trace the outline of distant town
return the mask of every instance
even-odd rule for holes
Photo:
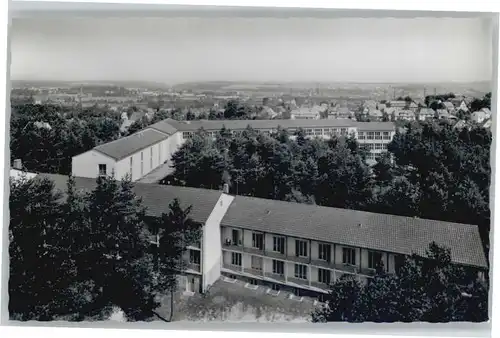
[[[491,110],[480,100],[487,92],[487,84],[451,85],[443,89],[444,85],[437,86],[411,85],[402,86],[382,84],[328,84],[257,84],[222,82],[199,83],[170,86],[155,84],[140,84],[148,87],[128,87],[118,84],[31,83],[14,80],[11,95],[11,103],[26,103],[58,105],[67,108],[84,108],[99,107],[119,115],[122,120],[120,130],[125,134],[131,125],[143,119],[151,120],[156,113],[170,113],[174,119],[185,120],[222,119],[228,103],[236,101],[247,109],[245,118],[252,119],[349,119],[360,122],[381,121],[422,121],[436,118],[450,121],[461,128],[472,124],[480,124],[487,128],[491,128]]]

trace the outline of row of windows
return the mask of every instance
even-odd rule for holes
[[[332,244],[318,243],[318,259],[329,263],[332,262]],[[296,239],[295,242],[295,257],[310,257],[308,241]],[[352,265],[356,265],[356,250],[353,248],[344,247],[342,250],[342,263]],[[278,253],[285,254],[285,238],[280,236],[273,236],[273,245],[272,250]],[[264,233],[253,233],[252,234],[252,247],[256,249],[263,250],[264,248]],[[241,230],[233,229],[232,234],[233,239],[232,243],[238,246],[242,246],[241,235]],[[372,269],[376,269],[376,265],[373,259],[369,259],[369,263],[368,267]],[[381,253],[373,251],[369,251],[369,257],[376,255]],[[236,265],[242,265],[240,260],[240,264],[232,263]]]
[[[385,143],[364,143],[366,144],[362,144],[362,148],[363,147],[368,150],[387,150],[387,144]]]
[[[333,135],[342,136],[348,136],[348,128],[304,128],[305,136],[329,136]],[[390,132],[358,132],[358,139],[363,140],[390,140]],[[192,138],[195,132],[183,132],[183,138],[185,139]],[[216,131],[205,131],[206,135],[210,137],[215,137],[219,133]],[[261,132],[268,135],[277,131],[276,129],[271,129],[267,130],[261,130]],[[232,135],[241,135],[242,131],[230,131]],[[297,131],[297,128],[287,128],[287,131],[291,133]]]
[[[306,136],[329,136],[334,135],[339,136],[347,136],[348,134],[348,129],[346,128],[316,128],[312,129],[308,128],[303,130],[305,131]]]
[[[294,277],[298,279],[307,280],[309,279],[308,275],[309,269],[307,265],[299,264],[294,264]],[[317,281],[324,284],[330,284],[332,279],[332,270],[317,268]],[[284,270],[285,262],[278,260],[272,260],[272,273],[277,275],[284,276],[285,272]],[[263,269],[263,261],[261,257],[251,256],[251,268],[255,270],[262,271]],[[242,254],[233,252],[231,261],[233,265],[241,266]],[[381,260],[381,256],[379,257],[376,255],[379,253],[374,253],[368,257],[370,257],[370,261],[374,261],[377,259]]]
[[[360,140],[390,140],[390,133],[388,132],[363,132],[359,131],[358,134],[357,138]]]

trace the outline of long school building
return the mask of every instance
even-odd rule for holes
[[[220,191],[140,183],[134,183],[134,191],[147,208],[147,216],[158,217],[169,211],[169,203],[178,197],[184,207],[192,206],[190,217],[202,226],[202,237],[199,243],[189,248],[185,255],[186,269],[180,277],[180,287],[191,292],[204,292],[222,276],[234,279],[243,279],[249,283],[267,286],[270,293],[286,290],[301,296],[319,297],[328,292],[328,285],[347,273],[362,281],[366,281],[374,275],[377,268],[390,273],[396,273],[407,255],[416,254],[424,257],[431,241],[450,249],[453,263],[472,268],[482,275],[488,268],[477,226],[342,209],[231,195]],[[90,190],[96,185],[95,179],[76,177],[76,189]],[[53,180],[57,189],[65,191],[68,177],[59,175],[42,175]]]
[[[116,178],[122,178],[128,175],[135,181],[142,181],[148,183],[155,183],[172,172],[171,163],[171,157],[193,134],[202,127],[208,135],[214,137],[224,127],[235,133],[240,133],[249,126],[264,133],[272,133],[280,127],[287,130],[292,134],[299,129],[303,129],[307,137],[317,137],[328,139],[333,135],[342,136],[352,135],[369,150],[367,160],[368,164],[374,164],[378,156],[387,150],[387,144],[390,143],[395,133],[395,125],[390,122],[359,122],[348,120],[258,120],[196,121],[177,121],[168,119],[152,125],[134,134],[96,147],[91,150],[73,157],[72,162],[72,176],[95,178],[101,175],[109,175],[113,172]]]

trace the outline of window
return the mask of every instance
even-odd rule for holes
[[[307,242],[302,240],[296,240],[296,251],[295,253],[297,257],[306,257],[308,256],[307,249]]]
[[[294,276],[299,279],[307,279],[307,265],[295,264],[295,271]]]
[[[232,261],[231,259],[232,265],[242,266],[242,257],[241,253],[232,252],[231,255]]]
[[[188,139],[192,137],[192,133],[190,132],[183,132],[183,134],[182,134],[184,139]]]
[[[144,164],[143,160],[144,158],[143,154],[144,155],[142,151],[141,153],[141,176],[145,175],[144,174]]]
[[[150,150],[150,170],[154,169],[153,168],[153,147],[151,147]]]
[[[390,137],[389,132],[383,132],[383,139],[386,140],[390,140]]]
[[[130,168],[130,176],[132,180],[133,177],[133,157],[130,157],[129,170]]]
[[[283,261],[273,260],[272,263],[272,270],[274,274],[283,275],[284,275],[284,263]]]
[[[385,142],[383,145],[382,143],[382,148],[383,150],[387,150],[387,145]]]
[[[241,237],[241,235],[240,230],[233,229],[232,232],[232,245],[236,245],[238,246],[242,244]]]
[[[347,128],[341,128],[341,134],[342,136],[346,136],[348,133],[347,132]]]
[[[189,261],[190,263],[199,265],[200,263],[200,251],[194,250],[190,250],[189,252],[190,258],[189,256]]]
[[[366,139],[369,140],[373,140],[374,138],[374,132],[367,132],[367,136]]]
[[[355,249],[351,248],[343,248],[343,262],[344,264],[355,265],[356,263],[356,253]]]
[[[331,281],[331,272],[330,270],[322,269],[318,269],[318,281],[321,283],[329,285]]]
[[[312,136],[313,134],[313,129],[305,129],[305,135],[308,136]]]
[[[318,256],[320,260],[323,260],[329,262],[331,261],[331,245],[327,244],[319,244],[318,249]]]
[[[285,254],[285,238],[283,237],[273,236],[273,250],[274,252],[278,252],[282,254]]]
[[[364,132],[359,132],[358,135],[358,139],[361,140],[365,140],[365,136]]]
[[[99,176],[106,176],[107,174],[107,165],[105,164],[99,164],[98,166]]]
[[[314,135],[317,136],[321,136],[323,132],[323,130],[321,129],[314,129]]]
[[[371,269],[377,269],[380,265],[382,261],[382,255],[380,252],[370,251],[368,253],[368,267]]]
[[[263,250],[264,237],[263,234],[259,233],[252,233],[252,244],[253,248],[256,248],[260,250]]]
[[[382,150],[383,148],[383,144],[379,143],[376,143],[374,149],[377,150]]]
[[[380,140],[382,139],[381,132],[374,132],[375,138],[376,140]]]
[[[251,268],[257,270],[262,270],[262,257],[252,256],[251,257]]]

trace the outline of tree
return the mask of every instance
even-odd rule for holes
[[[137,199],[132,190],[132,183],[127,179],[118,182],[111,177],[98,177],[96,188],[84,197],[88,206],[87,216],[89,227],[88,241],[92,245],[85,251],[84,258],[86,263],[82,265],[79,273],[91,277],[99,295],[93,304],[96,308],[106,312],[111,311],[112,306],[119,306],[125,313],[129,320],[143,320],[152,317],[152,310],[158,306],[151,291],[154,287],[151,277],[152,273],[152,256],[148,254],[149,246],[145,221],[145,210],[140,199]]]
[[[158,247],[156,256],[157,262],[157,272],[155,275],[156,282],[160,290],[170,292],[170,319],[167,321],[171,321],[174,313],[174,291],[176,290],[178,281],[177,276],[185,270],[184,254],[187,250],[187,246],[195,244],[201,237],[201,226],[189,217],[192,207],[190,206],[183,208],[179,200],[175,199],[169,206],[169,213],[163,215],[154,222],[155,231],[158,236]]]
[[[313,322],[347,321],[352,322],[412,322],[419,321],[440,322],[463,321],[488,321],[487,301],[487,288],[477,277],[474,270],[456,266],[452,263],[449,249],[440,247],[431,242],[425,256],[408,255],[400,270],[393,274],[378,273],[363,286],[352,277],[341,278],[331,285],[330,292],[327,298],[326,306],[313,312],[312,317]],[[471,284],[477,289],[472,289]]]
[[[119,116],[115,116],[111,113],[96,107],[82,112],[69,111],[68,108],[49,105],[34,105],[26,104],[18,106],[12,106],[12,111],[10,139],[11,160],[21,159],[27,170],[37,172],[68,174],[71,172],[71,161],[73,156],[89,150],[98,144],[116,139],[119,135]]]
[[[474,99],[471,103],[471,110],[472,112],[480,110],[484,108],[492,109],[491,108],[491,92],[490,92],[486,94],[485,95],[484,97],[480,99],[478,98]]]
[[[312,322],[324,322],[341,321],[356,322],[358,318],[357,310],[359,306],[358,303],[362,295],[363,287],[355,278],[348,275],[343,275],[331,286],[330,293],[326,306],[313,312],[312,317]]]
[[[152,279],[153,271],[153,258],[149,251],[148,235],[144,221],[144,209],[133,193],[131,183],[127,180],[118,183],[112,178],[99,178],[95,190],[85,193],[77,192],[70,176],[64,201],[54,190],[53,182],[45,178],[36,178],[29,180],[11,181],[10,265],[11,269],[9,284],[10,299],[9,308],[11,318],[23,320],[46,320],[63,319],[67,320],[104,319],[110,315],[113,307],[118,306],[123,310],[129,320],[145,320],[151,318],[154,310],[159,304],[155,297],[156,289]]]
[[[470,223],[479,225],[480,232],[486,249],[488,248],[489,218],[489,190],[491,170],[489,164],[491,140],[491,132],[483,128],[477,127],[470,129],[457,130],[447,123],[424,122],[409,124],[404,133],[398,131],[388,147],[393,156],[397,170],[401,172],[404,178],[398,178],[398,182],[394,182],[390,185],[395,192],[389,192],[380,200],[383,210],[398,199],[407,200],[404,195],[417,197],[411,199],[415,204],[418,200],[418,205],[407,209],[394,208],[392,213],[401,214],[399,210],[415,210],[415,215],[425,218],[443,220],[462,223]]]
[[[384,185],[393,180],[394,176],[392,159],[390,153],[386,152],[381,154],[376,163],[372,168],[375,177],[375,181],[380,184]]]
[[[67,256],[66,248],[60,246],[58,230],[62,229],[63,218],[58,202],[60,195],[56,193],[52,182],[46,179],[40,180],[30,180],[25,177],[18,180],[10,179],[10,193],[9,206],[10,212],[9,235],[10,242],[9,247],[10,267],[9,290],[9,310],[10,318],[14,320],[51,320],[58,316],[65,314],[65,307],[74,296],[67,289],[70,280],[73,263],[71,258]]]

